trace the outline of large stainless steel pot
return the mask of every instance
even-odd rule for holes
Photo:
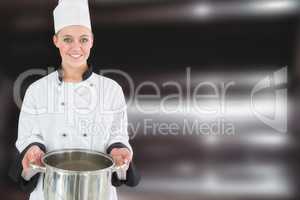
[[[121,168],[115,166],[113,159],[109,156],[100,152],[90,150],[78,149],[64,149],[46,153],[42,158],[42,162],[45,167],[43,167],[31,164],[32,169],[41,172],[45,174],[43,185],[45,200],[110,200],[111,180],[112,172],[119,170]]]

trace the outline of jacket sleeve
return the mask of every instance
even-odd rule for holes
[[[26,91],[23,102],[19,118],[18,129],[18,135],[16,143],[17,153],[15,161],[11,166],[9,174],[12,179],[17,183],[18,183],[20,187],[23,191],[30,192],[36,187],[39,176],[38,174],[32,177],[30,181],[25,181],[21,175],[23,169],[22,166],[22,161],[24,156],[27,151],[31,146],[36,145],[40,147],[43,151],[47,151],[46,150],[42,135],[39,129],[39,124],[37,119],[39,114],[39,110],[37,108],[36,100],[35,95],[36,93],[31,85]]]
[[[24,149],[21,153],[17,151],[16,154],[14,161],[11,165],[9,171],[9,177],[16,183],[17,183],[21,190],[25,192],[32,192],[36,186],[37,185],[40,174],[37,174],[34,176],[28,181],[24,180],[21,174],[23,170],[22,163],[23,158],[27,151],[30,147],[35,145],[39,146],[40,149],[45,152],[46,150],[44,145],[39,143],[32,143]]]
[[[119,180],[117,175],[115,171],[112,175],[112,185],[117,187],[122,185],[123,184],[124,184],[131,187],[137,186],[140,181],[141,177],[133,162],[134,161],[131,161],[127,170],[126,175],[126,180]],[[113,148],[127,148],[124,144],[120,143],[115,143],[108,147],[107,152],[109,155]]]
[[[36,97],[37,97],[37,93],[33,86],[31,84],[27,90],[25,94],[19,118],[18,129],[18,137],[16,142],[16,146],[19,152],[23,152],[25,148],[29,146],[30,144],[35,142],[38,143],[45,145],[44,142],[43,137],[40,131],[38,120],[39,115],[42,109],[38,109],[38,107]]]
[[[129,143],[129,138],[127,128],[128,124],[127,115],[127,108],[124,96],[122,89],[118,84],[113,90],[112,108],[111,114],[112,116],[112,122],[111,126],[109,130],[110,134],[109,135],[109,139],[107,144],[106,149],[110,146],[115,143],[121,143],[123,144],[133,153],[131,145]]]
[[[133,152],[131,145],[129,143],[129,138],[127,128],[128,123],[127,118],[127,109],[125,100],[123,92],[121,87],[118,84],[113,91],[114,93],[112,105],[112,113],[113,117],[109,140],[106,148],[108,155],[113,148],[128,148],[133,155]],[[119,186],[123,184],[130,186],[136,186],[140,180],[140,176],[132,161],[126,173],[127,180],[119,180],[115,171],[112,176],[112,184],[115,186]]]

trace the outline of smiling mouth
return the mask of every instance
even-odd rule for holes
[[[78,59],[82,57],[82,55],[80,54],[70,54],[68,55],[74,59]]]

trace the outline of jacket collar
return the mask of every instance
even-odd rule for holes
[[[82,81],[86,80],[92,75],[93,71],[93,67],[92,65],[88,65],[88,69],[83,73],[82,77]],[[58,72],[58,79],[60,83],[63,82],[63,73],[62,66],[60,65],[57,70]]]

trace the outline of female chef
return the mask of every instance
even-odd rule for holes
[[[132,149],[128,141],[126,104],[121,87],[114,81],[99,75],[92,72],[92,67],[87,63],[93,43],[93,35],[91,29],[88,0],[60,0],[53,13],[54,17],[55,34],[52,39],[55,45],[59,50],[61,58],[61,65],[57,71],[53,72],[30,85],[26,92],[20,113],[16,146],[20,154],[16,165],[12,171],[14,180],[17,181],[23,190],[31,192],[30,200],[43,200],[42,181],[43,177],[37,174],[31,177],[30,172],[29,163],[32,162],[41,165],[41,159],[45,152],[65,148],[83,148],[95,150],[108,153],[113,157],[117,165],[129,164],[127,171],[127,176],[125,180],[120,180],[116,174],[113,174],[112,183],[116,187],[124,183],[130,186],[135,186],[139,181],[139,177],[132,163]],[[117,199],[115,187],[111,186],[112,200]]]

